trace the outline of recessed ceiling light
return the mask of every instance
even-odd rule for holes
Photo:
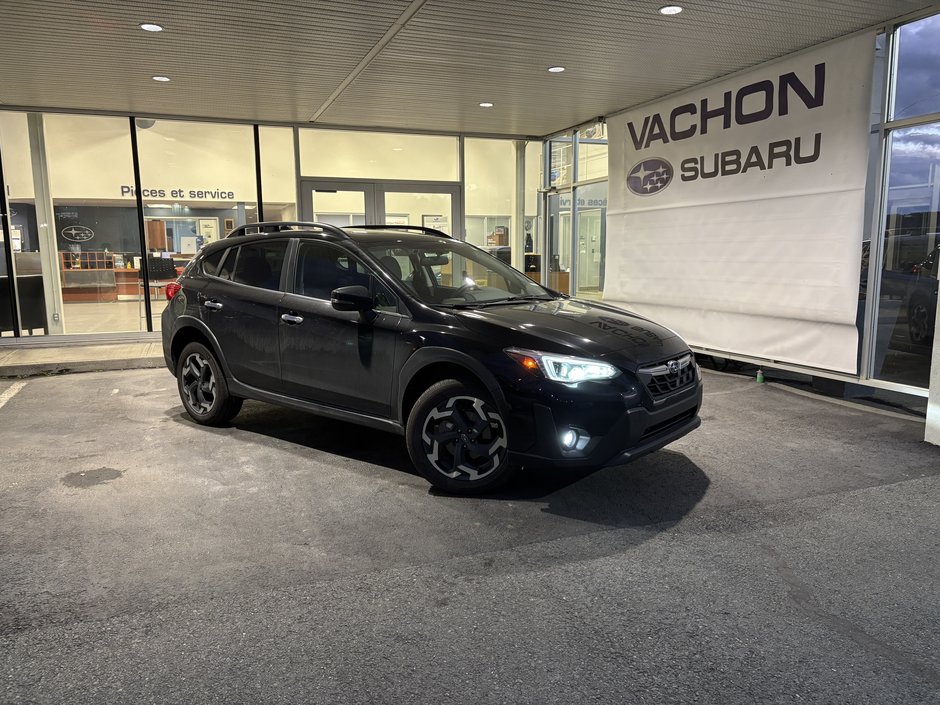
[[[681,6],[675,5],[668,5],[660,8],[659,12],[664,15],[675,15],[680,13],[684,10]]]
[[[483,108],[491,108],[495,105],[491,102],[482,102],[478,104],[480,105],[479,106]]]
[[[162,209],[168,209],[172,207],[168,204],[147,204],[148,209],[149,208]]]
[[[392,151],[400,152],[403,151],[403,148],[401,147],[394,147],[393,146]]]
[[[171,80],[169,77],[160,75],[154,75],[156,76],[152,76],[152,80],[159,82],[168,82]]]
[[[561,66],[550,66],[547,70],[552,73],[560,73],[566,71],[565,67]]]
[[[150,32],[160,32],[164,29],[161,25],[153,23],[141,23],[139,26],[142,30]]]

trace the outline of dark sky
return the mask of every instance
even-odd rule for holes
[[[917,116],[940,111],[940,15],[936,15],[904,26],[900,30],[897,83],[897,90],[895,102],[895,119]]]

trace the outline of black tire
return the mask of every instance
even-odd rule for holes
[[[202,425],[215,426],[224,425],[238,414],[244,401],[240,398],[230,395],[224,375],[214,353],[202,343],[192,342],[184,348],[178,359],[176,375],[180,397],[187,413],[194,421]]]
[[[514,472],[509,461],[508,440],[505,422],[490,396],[480,386],[453,379],[448,379],[436,383],[427,389],[417,400],[408,418],[406,429],[406,441],[410,457],[420,473],[436,487],[452,493],[469,494],[491,490],[506,482]]]

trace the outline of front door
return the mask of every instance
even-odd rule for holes
[[[391,390],[398,338],[397,331],[403,319],[393,295],[378,282],[365,266],[340,247],[322,241],[302,240],[298,243],[294,276],[279,307],[279,334],[283,392],[288,395],[336,407],[382,417],[391,417]],[[336,287],[362,285],[377,293],[378,309],[365,313],[336,311],[330,303],[331,293]]]

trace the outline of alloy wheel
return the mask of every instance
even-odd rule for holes
[[[489,475],[501,466],[507,453],[507,436],[505,426],[500,414],[489,406],[484,400],[470,396],[454,396],[439,404],[426,416],[422,431],[422,439],[426,456],[435,469],[447,477],[468,481],[477,481]]]
[[[181,382],[182,390],[188,405],[195,413],[204,415],[210,412],[216,400],[216,380],[208,360],[199,353],[192,353],[187,357],[181,372],[182,377]]]

